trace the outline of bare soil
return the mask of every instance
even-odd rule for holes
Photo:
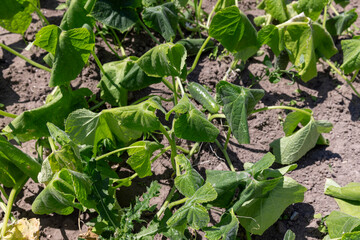
[[[318,230],[318,220],[313,218],[315,213],[320,213],[324,216],[338,209],[334,199],[323,195],[325,178],[332,178],[342,186],[350,182],[360,182],[360,169],[358,162],[360,155],[360,99],[355,96],[350,88],[339,76],[332,73],[327,65],[318,64],[319,75],[307,83],[298,80],[294,85],[290,79],[283,79],[280,83],[272,84],[265,79],[254,86],[263,89],[267,93],[258,106],[261,107],[291,103],[302,108],[312,108],[316,119],[327,120],[334,124],[332,132],[324,136],[330,140],[330,146],[318,146],[305,155],[298,163],[298,168],[289,174],[293,178],[307,188],[304,202],[292,205],[286,210],[281,219],[265,232],[263,236],[254,237],[254,239],[282,239],[287,229],[293,230],[299,239],[322,239],[323,235]],[[0,48],[0,103],[5,105],[5,111],[17,114],[43,105],[46,97],[52,90],[48,87],[49,73],[38,69]],[[283,135],[280,119],[285,116],[284,111],[274,110],[257,114],[249,120],[251,144],[239,145],[235,138],[230,139],[229,154],[236,169],[242,171],[244,162],[255,162],[269,151],[269,143]],[[16,217],[41,218],[41,239],[77,239],[78,234],[87,230],[86,222],[90,219],[89,215],[76,212],[68,216],[53,215],[47,216],[37,216],[31,212],[31,204],[39,192],[43,189],[42,185],[29,181],[20,195],[13,210]],[[131,188],[122,188],[118,193],[120,205],[126,206],[135,196],[145,191],[144,180],[147,184],[156,178],[162,185],[162,193],[152,203],[160,205],[166,197],[172,183],[169,159],[163,158],[154,163],[153,168],[154,176],[135,181]],[[194,81],[207,85],[213,89],[218,81],[222,79],[232,59],[225,57],[220,60],[211,60],[204,53],[198,65],[188,77],[188,81]],[[205,169],[228,170],[222,155],[215,144],[203,144],[200,151],[192,159],[194,166],[204,175]],[[43,64],[44,51],[34,47],[29,51],[24,50],[26,44],[20,35],[12,34],[0,28],[0,41],[13,48],[35,61]],[[250,75],[259,76],[263,74],[265,67],[261,62],[263,57],[252,58],[241,73],[231,73],[228,80],[233,83],[245,86],[253,84]],[[73,88],[88,87],[95,93],[99,91],[96,86],[100,78],[99,70],[91,58],[90,63],[72,84]],[[140,56],[154,45],[146,34],[139,37],[131,33],[123,42],[127,54]],[[44,14],[52,24],[59,24],[64,11],[55,9],[61,1],[41,1]],[[132,93],[130,102],[149,94],[155,94],[169,97],[169,93],[160,83],[142,91]],[[244,0],[239,3],[240,8],[251,19],[264,13],[260,10],[256,10],[255,0]],[[96,47],[98,55],[102,63],[116,60],[104,43],[100,40]],[[42,26],[35,15],[34,20],[25,36],[27,41],[33,41],[36,33]],[[29,142],[20,147],[29,154],[34,155],[34,142]],[[210,12],[216,0],[204,0],[204,11]],[[359,1],[353,0],[346,9],[355,8],[360,15]],[[0,130],[12,120],[8,118],[0,118]],[[342,55],[341,51],[333,59],[341,63]],[[128,176],[131,172],[121,169],[120,175]],[[360,89],[359,78],[354,82],[355,88]],[[226,133],[222,133],[218,140],[224,141]],[[340,50],[340,40],[335,40],[336,45]],[[167,111],[173,106],[166,104]],[[355,25],[360,27],[359,19]],[[212,217],[217,218],[215,212]],[[296,91],[299,87],[302,92]]]

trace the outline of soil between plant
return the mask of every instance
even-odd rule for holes
[[[311,108],[316,119],[331,121],[334,126],[333,130],[324,136],[330,141],[330,145],[325,147],[318,146],[305,155],[298,163],[298,168],[288,175],[293,178],[308,189],[303,203],[294,204],[287,209],[280,220],[262,235],[253,239],[282,239],[287,229],[293,230],[299,239],[322,239],[322,235],[318,230],[318,221],[312,215],[320,212],[323,216],[338,208],[334,200],[323,194],[325,178],[332,178],[341,185],[360,181],[360,168],[358,164],[360,157],[360,99],[356,97],[340,77],[331,73],[327,65],[318,64],[319,75],[307,83],[300,82],[293,84],[289,79],[283,79],[280,83],[272,84],[265,79],[254,86],[265,90],[266,94],[257,107],[294,103],[299,108]],[[46,97],[51,91],[47,84],[50,77],[49,73],[34,67],[0,48],[0,103],[4,104],[6,111],[16,114],[43,105]],[[280,121],[285,115],[283,111],[274,110],[257,114],[249,120],[251,144],[241,145],[232,137],[228,149],[231,160],[237,170],[243,170],[243,163],[258,161],[269,149],[269,143],[283,135]],[[41,239],[77,239],[78,234],[87,230],[85,223],[91,218],[88,214],[80,214],[76,211],[70,216],[51,215],[37,216],[31,212],[31,204],[44,186],[29,181],[20,195],[13,209],[15,217],[40,218],[41,224]],[[120,204],[126,206],[133,197],[145,191],[144,183],[148,184],[155,179],[161,183],[162,187],[160,196],[151,202],[160,206],[166,197],[172,183],[169,160],[161,157],[152,167],[154,176],[134,181],[133,187],[121,189],[118,194]],[[208,54],[203,54],[198,66],[188,77],[188,81],[195,81],[208,86],[213,89],[218,81],[221,80],[229,66],[231,59],[225,57],[221,60],[209,60]],[[204,144],[192,160],[198,171],[204,175],[206,169],[229,170],[215,144]],[[42,59],[46,52],[34,47],[29,51],[23,50],[26,46],[21,36],[0,29],[0,40],[35,61],[44,64]],[[232,73],[228,80],[233,83],[245,86],[252,85],[250,74],[260,76],[265,68],[260,57],[250,60],[245,70],[240,73]],[[100,79],[99,69],[95,65],[94,61],[90,58],[90,64],[72,84],[74,88],[87,87],[98,93],[97,83]],[[139,56],[154,46],[150,38],[146,34],[139,37],[130,33],[123,43],[127,54]],[[61,1],[41,1],[42,11],[52,24],[59,24],[64,11],[54,10]],[[169,97],[170,93],[160,83],[140,92],[134,92],[129,101],[131,102],[145,95],[154,94]],[[255,0],[244,0],[238,3],[240,8],[251,19],[262,14],[262,10],[256,10]],[[117,60],[102,41],[96,45],[97,53],[102,63]],[[42,26],[35,15],[33,22],[25,35],[27,41],[33,41],[36,33]],[[35,155],[34,142],[28,142],[19,147],[30,155]],[[204,10],[210,12],[216,0],[204,0]],[[0,118],[0,130],[12,120],[8,118]],[[360,16],[359,3],[352,1],[347,9],[355,8]],[[120,167],[120,176],[127,176],[132,173]],[[332,59],[341,61],[342,57],[341,52]],[[355,88],[360,89],[359,78],[354,82]],[[168,104],[164,106],[168,111],[173,105]],[[336,45],[340,50],[340,40],[336,40]],[[218,139],[224,141],[224,131]],[[218,218],[217,213],[213,213],[212,218]],[[299,86],[301,93],[294,92]],[[360,19],[355,24],[360,28]],[[184,145],[192,143],[182,141]]]

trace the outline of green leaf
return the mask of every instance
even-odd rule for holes
[[[92,16],[97,20],[102,23],[118,30],[123,33],[133,27],[139,19],[138,15],[135,8],[139,7],[141,5],[140,1],[134,0],[127,1],[107,0],[97,0],[91,13]]]
[[[0,174],[0,183],[4,186],[9,188],[13,188],[17,182],[21,181],[22,178],[24,173],[18,168],[5,156],[0,152],[0,170],[2,174]]]
[[[308,81],[317,75],[317,70],[316,66],[317,58],[324,57],[328,59],[336,53],[338,52],[335,46],[329,33],[324,30],[319,24],[313,23],[311,26],[302,24],[288,26],[284,34],[284,38],[285,46],[288,51],[291,62],[295,65],[296,69],[304,82]]]
[[[198,52],[202,46],[205,41],[205,39],[201,38],[195,38],[193,39],[182,39],[176,42],[176,44],[180,44],[184,46],[187,52],[187,55],[190,56],[195,56]],[[205,51],[212,49],[215,47],[215,42],[211,40],[210,40],[205,47],[204,50]]]
[[[37,5],[37,0],[4,0],[1,2],[0,19],[0,26],[9,31],[14,33],[18,33],[23,35],[28,28],[32,20],[31,14],[34,12]]]
[[[348,74],[356,70],[360,69],[360,39],[351,39],[349,40],[342,40],[341,43],[342,48],[343,52],[343,59],[344,59],[343,63],[340,68],[343,70],[345,74]]]
[[[295,112],[292,112],[287,115],[283,125],[283,130],[285,134],[285,136],[289,136],[292,135],[298,126],[299,123],[301,122],[304,127],[310,120],[310,116],[304,113],[297,111],[293,111]],[[310,113],[312,113],[313,112],[309,109],[303,109],[306,111]]]
[[[248,180],[250,176],[248,173],[244,172],[218,171],[220,170],[206,170],[206,182],[211,183],[218,195],[217,199],[209,203],[213,206],[225,208],[229,206],[234,197],[237,188]]]
[[[40,163],[28,155],[23,152],[19,149],[11,144],[11,143],[7,141],[2,137],[0,137],[0,154],[1,162],[3,162],[7,161],[11,163],[11,164],[5,164],[8,165],[14,165],[17,167],[8,171],[13,171],[11,170],[20,169],[23,175],[24,174],[25,174],[30,177],[36,182],[37,182],[37,176],[40,171],[41,167]],[[15,175],[11,174],[10,175],[16,176],[16,173]]]
[[[178,103],[166,116],[168,118],[170,114],[174,111],[179,114],[181,114],[179,118],[175,119],[174,124],[174,132],[177,137],[192,141],[201,142],[213,142],[218,137],[219,131],[203,114],[192,104],[186,95]]]
[[[58,26],[54,25],[50,25],[42,28],[40,30],[35,36],[35,40],[33,44],[45,50],[54,55],[55,55],[57,45],[59,36],[60,36],[61,30]]]
[[[327,20],[326,24],[326,28],[329,33],[333,36],[339,36],[347,29],[357,20],[358,16],[355,10],[357,9],[353,9],[351,10],[350,10]]]
[[[56,93],[53,100],[38,108],[24,112],[17,117],[7,126],[3,130],[6,136],[11,139],[15,137],[21,141],[24,142],[42,137],[50,136],[46,123],[50,122],[57,126],[62,127],[64,126],[64,120],[70,113],[76,109],[88,106],[83,96],[89,96],[91,92],[87,89],[81,89],[71,92],[65,88],[60,88]]]
[[[109,62],[103,65],[106,75],[102,75],[101,81],[99,82],[98,86],[101,90],[101,98],[113,105],[119,105],[121,98],[121,93],[120,86],[128,90],[133,91],[142,89],[152,84],[161,82],[161,78],[157,78],[146,75],[136,62],[137,58],[135,57],[129,57],[125,59],[120,61]]]
[[[177,76],[181,76],[183,72],[185,67],[186,67],[185,62],[187,54],[186,53],[186,49],[180,44],[167,43],[165,44],[158,45],[147,52],[138,59],[137,63],[147,75],[154,77]]]
[[[294,232],[293,233],[290,229],[288,230],[287,230],[283,239],[284,240],[295,240],[296,236]]]
[[[209,35],[217,40],[227,49],[231,52],[236,54],[236,57],[241,59],[245,61],[256,53],[259,48],[257,40],[257,32],[247,17],[235,6],[231,6],[223,9],[216,13],[214,17],[211,22],[209,29]],[[244,33],[247,35],[244,38]]]
[[[258,102],[264,95],[264,91],[257,89],[249,89],[229,83],[225,81],[220,81],[216,86],[217,101],[224,106],[223,111],[230,126],[233,134],[240,144],[246,144],[250,143],[250,140],[248,127],[247,118],[250,114]]]
[[[293,203],[302,202],[304,198],[304,193],[307,189],[301,185],[294,180],[285,176],[268,194],[253,198],[246,201],[236,213],[238,215],[243,217],[240,223],[245,229],[253,234],[262,235],[264,231],[276,222],[286,208]]]
[[[310,18],[314,21],[316,21],[319,17],[321,13],[324,8],[328,3],[328,0],[299,0],[298,5],[298,9],[300,12],[304,12],[306,16]]]
[[[193,196],[196,191],[203,185],[204,181],[200,174],[194,169],[192,167],[190,162],[185,156],[181,154],[182,155],[177,155],[175,158],[176,163],[183,169],[184,173],[180,174],[182,175],[177,175],[174,181],[174,183],[179,192],[186,197],[190,197]]]
[[[258,173],[269,168],[275,162],[275,158],[273,154],[269,153],[267,153],[258,161],[249,168],[245,170],[249,173],[254,177],[257,177]]]
[[[93,26],[95,21],[90,17],[89,18],[88,13],[84,8],[86,1],[82,0],[70,0],[70,5],[68,9],[65,13],[61,22],[60,27],[63,31],[65,31],[77,28],[81,28],[86,24],[90,26]]]
[[[65,31],[60,34],[54,60],[52,73],[51,76],[49,86],[53,87],[69,83],[70,81],[75,79],[81,71],[87,62],[90,55],[95,45],[94,38],[92,34],[85,28],[78,28]]]
[[[276,162],[283,164],[291,164],[297,161],[315,146],[320,134],[325,132],[321,130],[329,130],[326,128],[322,129],[317,127],[317,122],[311,118],[311,121],[305,126],[296,132],[292,136],[283,137],[272,142],[270,146],[273,150],[273,152],[276,157]]]
[[[164,147],[164,146],[155,142],[143,141],[139,141],[129,146],[132,147],[136,147],[138,146],[142,148],[138,148],[130,149],[127,152],[130,157],[128,158],[127,162],[131,167],[138,175],[141,178],[152,175],[151,168],[151,164],[150,159],[154,151],[155,151]]]
[[[328,228],[329,235],[331,239],[337,238],[341,238],[343,234],[343,233],[347,233],[351,232],[355,229],[357,229],[360,225],[360,219],[356,217],[340,212],[336,211],[335,211],[333,211],[326,219],[326,224]]]
[[[164,37],[167,42],[171,41],[176,35],[178,20],[177,11],[174,3],[169,2],[158,6],[145,8],[145,9],[142,15],[144,23],[150,28],[154,29],[158,32]]]
[[[340,239],[343,240],[356,240],[360,238],[360,231],[356,231],[358,232],[347,233],[343,234],[342,238]]]
[[[199,229],[205,227],[209,223],[210,219],[207,211],[200,203],[208,202],[216,199],[217,195],[215,190],[210,183],[205,183],[202,187],[197,190],[194,195],[187,200],[184,206],[177,210],[173,215],[167,222],[168,225],[172,227],[177,227],[187,223],[194,229]]]
[[[330,179],[326,179],[325,188],[325,194],[334,197],[342,212],[360,218],[360,196],[359,191],[360,187],[360,183],[352,182],[343,187],[341,187],[334,181]]]
[[[237,218],[234,213],[233,209],[230,210],[230,215],[226,214],[223,215],[220,222],[213,227],[204,229],[206,234],[205,236],[210,240],[217,240],[222,239],[231,240],[235,240],[237,235],[239,224],[239,222]]]
[[[55,213],[63,215],[68,215],[72,213],[75,207],[81,210],[84,210],[84,205],[91,188],[91,182],[87,175],[77,172],[72,171],[67,169],[63,169],[55,174],[53,178],[43,191],[37,196],[32,205],[32,211],[36,214],[46,214]],[[78,201],[77,203],[76,198]]]
[[[350,0],[334,0],[335,3],[341,5],[344,9],[350,2]]]
[[[280,53],[279,46],[280,40],[279,31],[277,27],[273,25],[268,25],[264,27],[258,32],[258,40],[260,45],[262,45],[267,44],[272,50],[277,57]]]
[[[287,21],[289,18],[289,13],[288,13],[286,5],[287,5],[287,1],[285,0],[266,0],[264,1],[265,5],[265,9],[266,13],[268,13],[275,19],[282,23],[283,22]]]

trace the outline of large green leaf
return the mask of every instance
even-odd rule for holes
[[[357,229],[360,225],[360,218],[355,217],[342,212],[334,211],[326,218],[326,224],[328,228],[329,235],[331,239],[341,238],[343,234],[343,233],[347,233],[351,232],[355,229]]]
[[[258,32],[258,40],[260,45],[262,45],[267,44],[272,50],[277,57],[280,53],[279,45],[280,41],[279,30],[276,26],[272,25],[268,25],[264,27]]]
[[[250,174],[243,172],[222,171],[216,170],[206,170],[206,181],[212,184],[218,195],[218,198],[210,203],[212,205],[218,207],[224,207],[224,208],[228,207],[230,203],[233,199],[236,191],[239,186],[247,181],[250,176]]]
[[[137,0],[124,1],[112,0],[97,0],[91,13],[91,14],[95,19],[104,24],[119,30],[123,33],[133,27],[139,19],[138,15],[135,9],[141,5],[141,2]]]
[[[298,4],[297,8],[298,7],[299,12],[304,12],[306,16],[310,18],[315,21],[317,20],[324,8],[328,3],[330,1],[326,0],[299,0]]]
[[[174,3],[169,2],[158,6],[145,8],[143,14],[143,19],[145,23],[148,27],[153,29],[160,33],[164,37],[167,42],[171,41],[176,35],[178,20],[177,11]]]
[[[15,165],[16,167],[17,168],[9,169],[10,172],[15,169],[20,169],[22,173],[30,177],[36,182],[37,182],[37,176],[40,171],[41,167],[40,163],[35,160],[7,141],[2,137],[0,137],[0,154],[1,162],[5,162],[7,161],[12,164],[6,164],[7,165]]]
[[[285,46],[288,51],[291,62],[294,64],[301,77],[303,81],[307,82],[308,81],[317,75],[317,70],[316,66],[317,58],[324,57],[328,59],[336,53],[338,52],[335,46],[329,33],[325,30],[318,24],[315,23],[310,26],[306,24],[301,24],[288,26],[284,34],[284,38]]]
[[[127,151],[129,156],[130,156],[127,161],[127,162],[131,167],[138,175],[141,178],[152,175],[151,168],[151,164],[150,159],[154,151],[155,151],[164,147],[164,146],[155,142],[143,141],[139,141],[129,146],[132,147],[142,147],[140,148],[136,148],[130,149]]]
[[[175,119],[174,124],[174,132],[177,137],[192,141],[201,142],[214,142],[220,131],[209,121],[207,119],[202,112],[199,111],[190,101],[185,94],[179,102],[166,116],[168,118],[170,114],[174,111],[179,114],[181,114],[180,117]]]
[[[181,76],[183,72],[186,68],[185,62],[187,54],[186,55],[186,50],[183,45],[179,44],[167,43],[166,44],[162,44],[155,47],[150,50],[140,57],[137,62],[138,64],[147,75],[154,77],[177,76]]]
[[[217,196],[216,192],[210,183],[205,183],[202,187],[197,190],[193,196],[188,199],[184,205],[174,213],[172,217],[167,221],[167,224],[172,227],[177,227],[186,224],[190,226],[195,229],[199,229],[205,227],[209,223],[210,219],[209,215],[206,209],[200,203],[208,202],[214,200]]]
[[[264,1],[265,5],[265,9],[266,13],[269,13],[272,17],[280,22],[284,22],[288,20],[289,18],[289,13],[288,13],[286,5],[287,5],[287,0],[266,0]]]
[[[360,39],[351,39],[349,40],[342,40],[341,43],[342,48],[343,52],[343,56],[344,60],[342,66],[341,64],[341,69],[343,69],[346,75],[356,70],[360,69]]]
[[[53,68],[50,80],[49,86],[53,87],[69,83],[70,81],[75,79],[81,71],[87,62],[90,55],[95,45],[94,38],[93,34],[89,32],[86,28],[77,28],[64,31],[60,34],[55,54],[55,60],[54,58]]]
[[[269,227],[276,222],[286,208],[293,203],[302,202],[304,198],[304,193],[307,189],[301,185],[294,180],[285,176],[267,195],[256,197],[245,202],[241,207],[236,213],[238,215],[243,217],[240,222],[243,227],[248,231],[254,234],[262,235],[265,230]]]
[[[189,197],[193,196],[196,191],[203,185],[204,181],[200,174],[194,169],[193,169],[189,160],[183,155],[177,155],[175,158],[177,164],[182,168],[184,172],[180,175],[176,176],[174,183],[176,187],[180,193],[187,197]]]
[[[239,58],[245,61],[250,57],[256,53],[259,48],[257,38],[257,32],[247,17],[235,6],[231,6],[223,9],[216,13],[214,17],[211,22],[209,29],[209,35],[217,40],[227,49],[235,54]],[[246,33],[246,36],[243,34]]]
[[[250,114],[258,102],[264,95],[264,91],[256,89],[249,89],[229,83],[225,81],[220,81],[216,86],[217,101],[224,106],[223,111],[230,126],[233,134],[240,144],[244,144],[250,143],[250,140],[248,127],[247,118]]]
[[[14,33],[18,33],[23,35],[29,26],[32,20],[31,14],[34,12],[37,5],[37,0],[4,0],[1,2],[0,19],[0,26],[9,31]]]
[[[220,240],[218,239],[234,240],[236,239],[239,225],[239,222],[237,218],[234,213],[233,209],[230,210],[230,216],[225,213],[222,217],[220,222],[213,227],[205,229],[206,237],[210,240]]]
[[[93,26],[94,22],[92,18],[88,16],[88,12],[86,11],[84,7],[86,3],[86,1],[82,0],[70,0],[70,5],[68,9],[64,15],[60,25],[60,28],[64,31],[70,30],[76,28],[80,28],[84,26],[86,24],[90,26]]]
[[[79,108],[86,107],[87,104],[84,98],[85,96],[89,96],[91,92],[87,89],[81,89],[74,91],[70,91],[65,88],[61,88],[56,93],[54,99],[41,107],[24,112],[17,117],[7,126],[2,130],[8,138],[16,138],[23,142],[42,137],[49,136],[49,132],[45,123],[50,122],[60,127],[64,127],[64,119],[73,111]]]
[[[343,32],[344,31],[347,29],[357,20],[358,16],[354,8],[351,10],[347,11],[327,20],[326,24],[326,28],[329,33],[333,36],[341,35]]]
[[[305,126],[290,136],[283,137],[274,141],[270,144],[276,157],[276,162],[283,164],[291,164],[297,161],[316,145],[318,139],[321,133],[329,132],[329,128],[331,130],[332,127],[330,123],[326,122],[321,122],[311,119],[309,123]]]
[[[42,28],[40,30],[35,36],[35,40],[33,44],[47,51],[53,55],[55,55],[58,41],[61,31],[61,30],[58,26],[54,25],[50,25]]]
[[[120,61],[110,62],[103,65],[106,75],[103,74],[98,86],[101,90],[101,98],[113,105],[119,105],[121,98],[121,92],[120,87],[124,88],[131,91],[138,90],[146,87],[152,84],[161,82],[161,78],[151,77],[144,73],[144,72],[139,66],[136,61],[138,59],[135,57],[129,57],[125,59]]]
[[[36,214],[44,214],[57,213],[63,215],[68,215],[72,213],[74,209],[74,207],[83,210],[86,203],[88,194],[90,194],[91,188],[91,183],[90,179],[84,173],[75,172],[67,169],[63,169],[55,174],[53,178],[43,191],[37,196],[32,205],[32,211]]]

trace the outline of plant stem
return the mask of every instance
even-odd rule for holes
[[[50,25],[49,21],[48,21],[39,8],[35,5],[31,3],[33,5],[36,12],[40,19],[45,22],[46,25]]]
[[[102,155],[95,158],[96,161],[100,160],[109,156],[117,153],[123,151],[130,149],[139,148],[144,148],[141,146],[128,146],[130,147],[126,147],[118,149],[117,149],[108,153]]]
[[[288,110],[297,111],[305,114],[311,117],[312,115],[313,114],[309,112],[302,109],[297,108],[288,106],[268,106],[270,107],[266,107],[258,109],[252,111],[251,114],[252,114],[263,111],[269,110],[280,109],[284,109]]]
[[[101,101],[95,105],[88,110],[93,111],[97,109],[104,104],[105,104],[105,101]]]
[[[154,41],[155,43],[160,44],[161,44],[150,31],[142,21],[142,20],[137,21],[140,23],[140,24],[149,35]]]
[[[16,118],[18,116],[14,114],[13,114],[0,110],[0,115],[3,116],[12,118]]]
[[[173,208],[173,207],[184,203],[190,198],[186,197],[185,198],[175,201],[169,204],[169,209]]]
[[[250,232],[246,231],[246,236],[247,240],[252,240]]]
[[[189,158],[193,155],[194,155],[198,148],[200,144],[199,142],[196,142],[193,146],[188,154],[188,158]]]
[[[360,70],[359,70],[355,71],[355,72],[353,76],[350,81],[352,84],[356,78],[356,77],[358,74]]]
[[[360,94],[355,88],[352,83],[333,63],[327,59],[324,59],[328,65],[342,77],[352,89],[357,96],[358,97],[360,98]]]
[[[324,11],[323,22],[323,28],[326,29],[327,14],[328,9],[328,5],[325,5]]]
[[[121,42],[113,28],[110,27],[110,30],[115,38],[115,39],[117,42],[119,46],[122,56],[125,57],[126,55],[125,51],[122,45],[122,42]]]
[[[212,115],[207,119],[211,122],[213,119],[218,118],[225,118],[227,117],[223,114],[214,114]]]
[[[180,88],[180,90],[183,97],[185,94],[185,92],[183,86],[179,77],[175,77],[177,81],[178,85]]]
[[[44,66],[40,64],[35,62],[19,53],[11,48],[2,43],[0,43],[0,47],[19,57],[27,62],[32,65],[46,71],[51,72],[51,69]]]
[[[1,231],[1,237],[4,237],[6,232],[7,228],[8,221],[11,214],[12,206],[19,190],[22,189],[23,186],[27,181],[29,177],[26,175],[22,175],[24,176],[20,179],[19,180],[12,189],[10,193],[5,214]]]
[[[333,5],[331,2],[330,7],[334,12],[337,16],[340,15],[336,9]]]
[[[86,4],[85,4],[84,8],[89,14],[91,12],[92,8],[94,5],[96,0],[87,0]]]
[[[52,152],[55,152],[56,150],[56,146],[52,137],[48,137],[48,139]]]
[[[160,217],[166,209],[172,198],[174,194],[176,189],[175,184],[171,189],[165,201],[159,210],[156,215],[159,220]]]
[[[6,194],[5,189],[1,186],[0,185],[0,190],[3,195],[4,196],[7,201],[8,199],[10,197]]]
[[[182,16],[179,16],[179,19],[183,20],[190,23],[194,24],[196,25],[195,29],[196,28],[200,27],[205,29],[206,30],[210,29],[207,27],[209,26],[206,26],[200,23],[198,23],[190,19],[188,19]]]
[[[217,2],[208,16],[207,23],[206,22],[206,27],[209,27],[212,15],[213,15],[215,11],[218,7],[219,5],[219,4],[223,1],[219,0]]]
[[[282,28],[287,26],[298,25],[308,25],[308,23],[306,22],[287,22],[283,23],[275,26],[278,28]]]
[[[224,150],[226,151],[227,149],[231,134],[231,129],[229,126],[226,139],[224,146]]]
[[[265,25],[267,25],[265,26],[270,25],[271,21],[273,20],[272,15],[268,14],[267,15],[266,14],[267,18]]]
[[[210,35],[204,42],[196,56],[196,57],[192,66],[188,71],[187,74],[188,75],[194,70],[197,64],[202,53],[202,52],[208,43],[211,38]]]
[[[175,159],[175,157],[177,153],[176,152],[177,149],[176,144],[174,139],[170,137],[169,133],[168,133],[165,128],[161,123],[160,125],[160,129],[159,129],[164,135],[168,140],[170,144],[171,148],[171,163],[174,170],[176,170]]]
[[[177,84],[175,78],[176,77],[172,77],[173,84],[174,88],[174,105],[177,105],[178,101],[178,100],[177,97],[178,99],[177,90]]]
[[[166,86],[174,93],[174,99],[178,97],[177,93],[175,89],[175,86],[168,81],[167,79],[163,78],[162,77],[162,81],[165,85]]]
[[[181,29],[179,24],[177,24],[177,29],[179,33],[181,38],[184,39],[185,37],[183,31]]]
[[[108,42],[105,37],[100,31],[99,27],[95,24],[96,30],[97,28],[98,33],[108,47],[120,60],[121,58],[117,53],[111,46]]]
[[[227,152],[217,139],[215,141],[216,144],[223,154],[226,160],[228,165],[229,165],[231,171],[235,172],[235,169],[231,161],[229,156],[228,156]]]

